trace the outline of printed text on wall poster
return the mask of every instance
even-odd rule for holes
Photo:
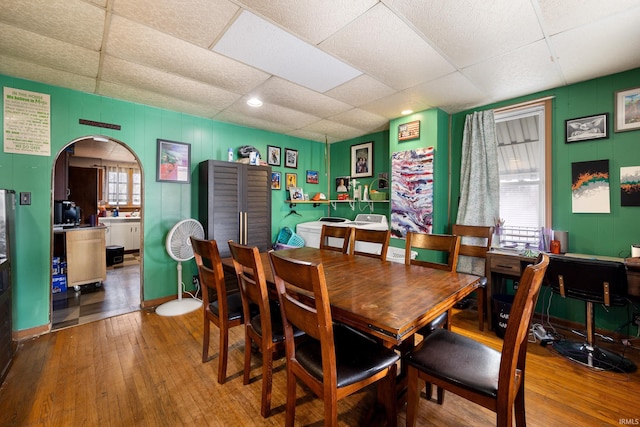
[[[46,156],[50,156],[50,95],[12,88],[5,87],[3,95],[4,99],[4,152],[9,153],[28,154]]]

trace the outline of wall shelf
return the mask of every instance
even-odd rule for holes
[[[298,204],[312,204],[314,208],[321,205],[326,204],[330,204],[333,209],[335,210],[338,203],[348,203],[351,209],[355,211],[356,202],[361,203],[366,203],[369,207],[372,212],[373,210],[373,204],[378,203],[389,203],[389,200],[369,200],[365,201],[356,199],[349,199],[345,200],[321,200],[317,201],[305,200],[299,201],[289,200],[285,200],[285,203],[289,204],[289,208],[293,208]]]

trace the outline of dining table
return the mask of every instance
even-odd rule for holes
[[[400,347],[407,344],[412,347],[414,334],[421,328],[473,292],[481,284],[479,276],[414,265],[407,265],[365,256],[346,254],[333,250],[302,247],[280,250],[278,254],[294,259],[323,265],[333,320],[344,324],[380,340],[389,347]],[[262,252],[261,259],[267,283],[274,290],[275,284],[270,264],[268,252]],[[223,258],[223,267],[229,272],[234,272],[232,258]]]

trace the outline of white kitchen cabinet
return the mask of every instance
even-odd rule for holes
[[[99,219],[100,224],[104,224],[107,228],[106,237],[106,246],[123,246],[125,251],[140,250],[140,218],[121,217],[107,217]]]

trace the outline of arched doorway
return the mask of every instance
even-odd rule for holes
[[[143,221],[143,171],[141,163],[135,152],[122,142],[104,135],[91,135],[78,138],[70,142],[57,154],[52,173],[52,245],[51,252],[53,271],[51,301],[51,320],[52,330],[63,328],[139,310],[143,294],[142,269]],[[67,250],[80,236],[99,237],[105,241],[96,240],[79,259]],[[77,277],[78,269],[88,269],[87,281],[74,281],[75,287],[67,281],[67,291],[54,292],[56,284],[66,281],[67,277]],[[79,208],[80,215],[77,222],[64,218],[60,224],[60,206]],[[91,259],[97,259],[101,265],[96,267]],[[67,271],[74,265],[74,271]],[[99,280],[92,279],[99,276]]]

